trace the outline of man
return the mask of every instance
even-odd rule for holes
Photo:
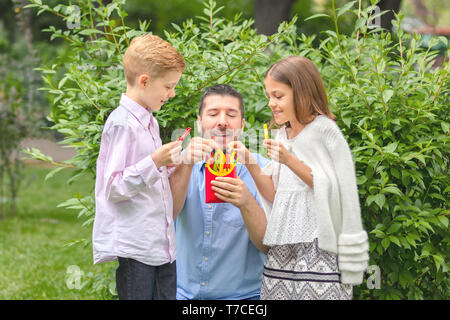
[[[177,248],[177,299],[259,299],[265,255],[251,241],[261,239],[264,233],[265,215],[258,203],[256,187],[245,165],[238,163],[237,168],[238,179],[228,178],[226,182],[216,184],[216,191],[226,203],[205,203],[205,157],[209,156],[212,150],[218,147],[226,151],[229,144],[238,139],[245,125],[242,97],[236,90],[227,85],[216,85],[207,89],[201,100],[197,122],[201,137],[193,138],[183,154],[183,163],[176,168],[170,178],[174,204],[174,218],[178,216],[175,223]],[[268,161],[255,153],[254,157],[262,168]]]

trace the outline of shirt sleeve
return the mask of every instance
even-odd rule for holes
[[[108,201],[117,202],[131,199],[144,189],[152,186],[161,176],[160,172],[153,161],[150,154],[138,162],[131,165],[127,163],[127,157],[134,143],[135,138],[132,131],[124,125],[115,125],[106,134],[107,143],[106,144],[107,149],[105,163],[105,196]]]

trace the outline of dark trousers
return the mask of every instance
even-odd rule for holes
[[[151,266],[129,258],[124,258],[118,257],[119,265],[116,271],[116,284],[118,295],[120,300],[176,300],[176,261],[159,266]]]

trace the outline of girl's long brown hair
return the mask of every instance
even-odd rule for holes
[[[269,68],[266,73],[265,78],[269,76],[275,80],[290,86],[293,90],[293,94],[297,120],[302,124],[306,124],[312,121],[318,115],[324,115],[336,122],[336,116],[329,110],[326,92],[319,72],[313,62],[307,58],[298,56],[291,56],[279,61]],[[271,127],[275,120],[272,119]]]

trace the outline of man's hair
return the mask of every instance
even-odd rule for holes
[[[127,82],[131,85],[133,85],[137,76],[141,73],[147,72],[153,77],[158,77],[168,71],[176,71],[183,72],[185,68],[185,62],[181,54],[168,42],[155,35],[146,34],[135,38],[134,38],[125,53],[123,61],[124,71]]]
[[[225,84],[218,84],[207,88],[201,98],[199,106],[199,115],[201,118],[203,107],[204,109],[204,101],[207,97],[212,95],[229,96],[237,98],[239,101],[239,106],[241,113],[241,118],[244,118],[244,109],[243,100],[242,96],[237,90],[230,86]]]

